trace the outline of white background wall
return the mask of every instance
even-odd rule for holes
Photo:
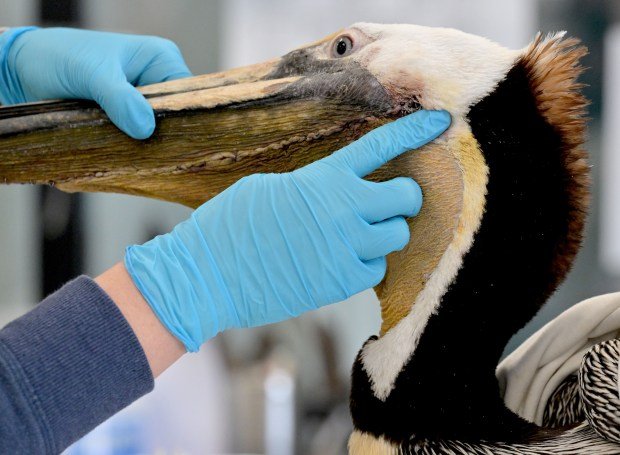
[[[0,186],[0,326],[27,310],[38,298],[39,291],[37,286],[38,278],[37,246],[34,240],[38,218],[35,210],[36,192],[34,188],[23,186]],[[5,26],[13,26],[32,23],[35,16],[34,1],[28,0],[0,0],[0,25]]]
[[[616,276],[620,275],[620,238],[618,226],[620,226],[620,153],[618,153],[618,144],[620,144],[620,94],[620,44],[620,26],[616,26],[606,35],[605,48],[604,83],[603,128],[603,164],[601,168],[602,175],[601,222],[601,231],[600,254],[602,266],[610,273]]]
[[[284,0],[227,0],[222,3],[224,17],[222,31],[222,66],[229,67],[252,63],[285,53],[300,45],[310,42],[357,22],[401,23],[458,28],[468,32],[488,37],[509,47],[517,48],[525,45],[535,32],[537,0],[433,0],[343,0],[336,2],[329,0],[288,1]]]

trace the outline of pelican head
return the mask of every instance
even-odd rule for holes
[[[355,429],[349,444],[351,453],[439,453],[446,447],[459,454],[464,444],[510,444],[522,448],[554,437],[509,411],[501,400],[494,371],[506,341],[533,316],[565,276],[580,244],[588,197],[588,169],[583,148],[585,104],[577,80],[584,48],[561,34],[537,38],[524,49],[510,50],[486,39],[451,29],[359,23],[324,39],[295,50],[281,58],[248,67],[140,88],[156,111],[158,125],[153,138],[139,143],[120,134],[95,105],[73,100],[0,108],[0,182],[50,183],[68,191],[112,191],[154,197],[195,207],[251,172],[287,172],[328,155],[374,127],[419,109],[446,109],[452,114],[453,124],[443,136],[423,148],[395,159],[369,177],[379,181],[402,175],[415,178],[423,188],[425,205],[410,223],[412,242],[402,251],[389,255],[386,278],[377,288],[383,321],[380,335],[368,339],[353,366],[351,408]]]

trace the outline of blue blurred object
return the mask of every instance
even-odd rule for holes
[[[189,219],[177,225],[171,233],[157,237],[143,245],[129,247],[126,252],[125,264],[136,285],[165,326],[191,351],[197,351],[204,341],[229,328],[257,326],[281,321],[347,298],[379,283],[386,272],[386,254],[403,248],[409,240],[409,229],[404,217],[416,215],[422,206],[421,188],[411,179],[403,177],[380,183],[366,181],[363,177],[400,154],[423,145],[439,136],[451,123],[447,112],[420,111],[376,129],[330,156],[290,173],[276,174],[256,174],[242,179],[195,211]]]
[[[58,98],[77,98],[94,100],[102,107],[115,125],[135,139],[145,139],[151,135],[155,127],[154,113],[150,105],[134,86],[167,81],[191,75],[177,46],[170,41],[157,37],[129,35],[64,28],[39,29],[34,27],[22,27],[8,30],[0,36],[0,102],[5,105]]]
[[[232,392],[230,388],[232,379],[226,366],[226,361],[217,343],[206,343],[198,354],[183,357],[156,380],[154,390],[107,420],[67,449],[62,455],[115,455],[158,454],[217,454],[232,453],[233,435],[231,410]]]
[[[86,436],[75,443],[62,453],[65,455],[131,455],[147,453],[151,446],[149,436],[146,432],[147,428],[140,419],[144,417],[139,412],[127,412],[125,411],[105,422]]]

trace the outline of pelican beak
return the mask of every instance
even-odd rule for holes
[[[358,65],[324,61],[318,66],[311,54],[316,44],[297,50],[282,58],[238,69],[142,87],[141,91],[154,108],[158,125],[152,137],[144,141],[133,140],[118,130],[94,103],[83,101],[58,101],[27,104],[0,108],[0,182],[50,184],[66,191],[101,191],[133,194],[177,202],[194,208],[246,175],[259,172],[287,172],[323,157],[396,116],[386,93],[376,79]]]

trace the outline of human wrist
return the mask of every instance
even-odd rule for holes
[[[32,26],[27,26],[23,27],[11,28],[0,34],[0,104],[7,105],[22,103],[27,101],[17,74],[11,66],[12,60],[14,58],[12,50],[14,43],[24,34],[30,31],[38,29],[38,27]]]
[[[136,287],[122,263],[118,263],[96,278],[95,282],[102,288],[119,309],[141,344],[154,377],[158,376],[183,355],[185,350],[181,342],[171,334],[155,315]]]

